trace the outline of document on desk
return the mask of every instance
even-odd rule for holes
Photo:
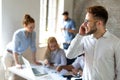
[[[65,78],[57,73],[47,73],[49,74],[39,77],[37,77],[33,80],[67,80],[67,78]]]
[[[67,80],[67,78],[65,78],[59,74],[57,73],[49,73],[50,77],[51,75],[52,80]]]
[[[65,75],[69,72],[67,70],[63,69],[58,73],[61,75]]]
[[[36,77],[36,79],[34,80],[53,80],[51,76],[48,74],[40,77]]]

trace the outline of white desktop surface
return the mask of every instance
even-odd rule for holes
[[[14,66],[9,68],[9,71],[15,74],[28,80],[55,80],[56,75],[57,77],[57,79],[60,78],[59,80],[66,80],[66,78],[62,78],[61,76],[56,73],[54,73],[55,70],[50,68],[50,69],[42,66],[38,66],[32,65],[32,67],[34,67],[38,69],[38,70],[42,70],[43,72],[46,71],[47,71],[48,74],[47,75],[39,76],[35,76],[30,73],[28,69],[27,71],[27,69],[24,65],[22,69],[19,69]],[[55,76],[54,78],[52,77]]]

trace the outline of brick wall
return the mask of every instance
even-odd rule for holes
[[[79,28],[79,27],[84,20],[85,15],[85,11],[86,7],[93,5],[101,5],[105,7],[108,11],[109,15],[109,17],[107,25],[106,25],[108,30],[120,38],[120,4],[119,6],[120,0],[74,0],[73,16],[74,21],[75,20],[78,30]]]

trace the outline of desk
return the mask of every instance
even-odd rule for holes
[[[55,71],[53,69],[45,68],[42,66],[38,66],[32,65],[32,67],[37,68],[40,70],[43,70],[43,67],[47,72],[48,70],[48,74],[41,76],[35,76],[30,73],[28,69],[24,66],[23,65],[23,69],[19,69],[14,66],[9,68],[9,71],[15,74],[28,80],[66,80],[66,78],[64,78],[58,74],[53,72]]]

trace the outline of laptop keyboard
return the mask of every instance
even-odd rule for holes
[[[36,68],[32,68],[33,73],[36,74],[40,74],[40,73]]]

